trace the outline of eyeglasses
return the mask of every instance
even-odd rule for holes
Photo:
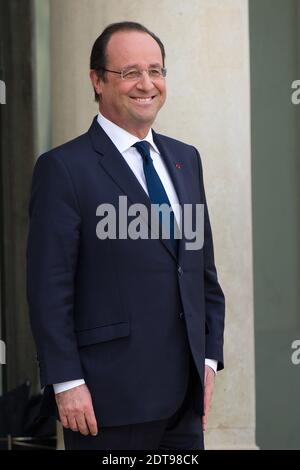
[[[128,69],[124,69],[119,72],[120,71],[109,70],[111,69],[102,68],[102,70],[120,75],[120,78],[127,81],[136,81],[141,79],[144,71],[148,73],[148,75],[151,80],[155,80],[166,77],[167,69],[163,67],[153,67],[147,70],[141,70],[133,68]]]

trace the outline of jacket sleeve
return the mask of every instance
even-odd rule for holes
[[[206,341],[205,358],[214,359],[218,361],[218,370],[222,370],[224,367],[223,346],[224,340],[225,302],[224,294],[218,281],[217,273],[215,265],[214,256],[213,240],[207,204],[204,187],[203,174],[201,159],[197,149],[195,149],[199,168],[200,187],[202,199],[204,206],[204,244],[203,248],[204,262],[204,284],[205,306],[206,334]]]
[[[27,295],[31,325],[37,349],[41,380],[41,386],[82,378],[83,376],[74,329],[73,311],[74,295],[74,282],[79,246],[81,219],[79,206],[72,180],[65,165],[60,157],[51,153],[47,153],[41,156],[36,163],[33,174],[29,212],[30,221],[27,248]]]

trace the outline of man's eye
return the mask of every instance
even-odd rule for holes
[[[123,74],[124,78],[128,78],[129,79],[134,78],[138,78],[139,76],[139,71],[137,70],[130,70],[128,71],[127,71]]]
[[[161,75],[161,70],[159,69],[149,69],[149,75],[152,77],[157,77]]]

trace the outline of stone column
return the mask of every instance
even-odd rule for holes
[[[215,254],[220,280],[226,295],[227,311],[225,346],[225,371],[218,374],[213,405],[209,419],[209,427],[206,433],[206,448],[229,448],[242,449],[255,448],[255,403],[254,370],[252,258],[250,119],[250,102],[248,0],[196,0],[184,1],[162,0],[158,3],[139,0],[51,0],[52,107],[53,144],[58,145],[86,130],[97,110],[88,76],[89,55],[93,42],[107,24],[118,21],[131,20],[143,23],[161,38],[166,46],[168,75],[168,101],[158,118],[155,127],[158,131],[195,145],[201,152],[215,245]]]

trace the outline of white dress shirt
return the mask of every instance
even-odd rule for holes
[[[143,168],[143,161],[141,156],[137,149],[132,145],[141,140],[136,137],[107,119],[99,112],[97,120],[99,124],[122,155],[146,193],[148,194],[147,186]],[[153,139],[152,129],[150,129],[147,135],[143,140],[149,142],[150,146],[150,153],[156,172],[157,172],[167,194],[169,200],[177,223],[180,227],[180,218],[179,201],[172,181],[165,164]],[[56,394],[86,383],[83,379],[78,379],[56,384],[53,384],[55,393]],[[205,364],[212,368],[216,374],[217,368],[217,360],[205,359]]]

